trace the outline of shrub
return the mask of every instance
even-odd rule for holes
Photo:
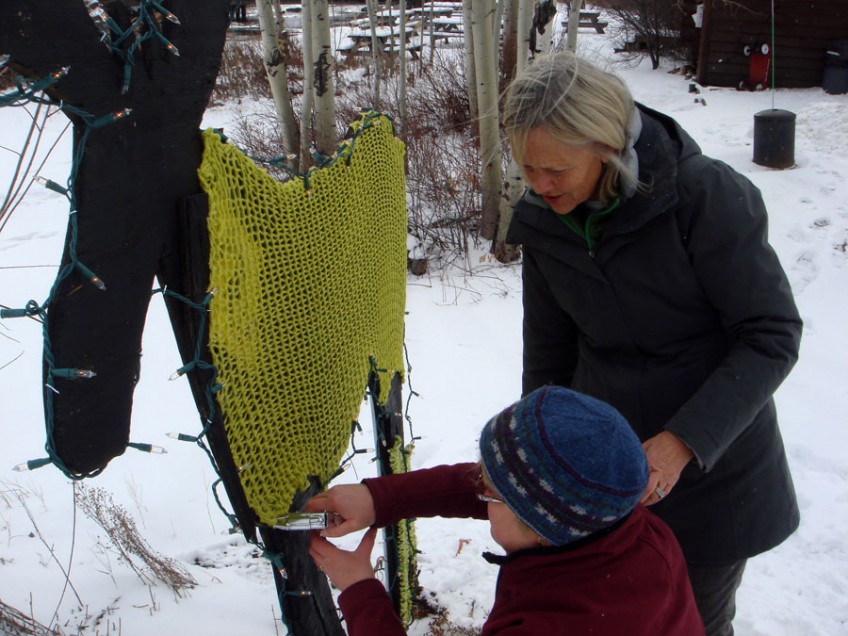
[[[407,104],[407,130],[398,130],[407,145],[407,194],[410,234],[416,244],[419,257],[442,264],[464,255],[475,242],[481,214],[481,194],[479,176],[479,146],[472,126],[460,51],[438,49],[426,64],[422,60],[408,63]],[[228,44],[216,93],[217,99],[268,98],[269,91],[262,64],[261,46],[258,40]],[[367,69],[370,58],[363,56],[360,64],[349,62],[337,67],[336,88],[337,131],[340,136],[363,109],[374,106],[373,76]],[[271,99],[264,99],[262,112],[239,119],[231,135],[235,143],[252,156],[265,158],[278,157],[283,153],[279,126]],[[392,71],[382,84],[380,110],[392,116],[399,128],[399,91],[397,65],[386,64]],[[294,96],[303,93],[300,75],[303,54],[294,48],[290,52],[292,65],[289,72],[290,90]],[[277,178],[286,179],[292,174],[282,166],[266,166]]]

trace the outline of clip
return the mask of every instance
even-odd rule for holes
[[[289,531],[318,530],[328,528],[328,512],[294,512],[278,517],[274,528]]]

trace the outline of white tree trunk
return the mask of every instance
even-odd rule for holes
[[[338,142],[336,129],[334,83],[335,62],[333,54],[328,0],[314,0],[311,24],[312,32],[312,52],[311,59],[314,71],[315,121],[315,146],[319,153],[329,156],[335,151]]]
[[[309,62],[313,48],[312,43],[312,3],[308,1],[302,4],[302,47],[304,64],[303,65],[303,90],[300,125],[300,162],[299,167],[300,171],[305,173],[311,165],[312,119],[314,99],[314,67]]]
[[[570,0],[570,7],[568,17],[566,46],[568,50],[576,52],[580,10],[583,4],[583,0]]]
[[[530,35],[532,27],[533,14],[536,2],[533,0],[519,0],[518,21],[518,36],[517,40],[518,46],[516,65],[516,74],[526,67],[531,56],[530,45]]]
[[[472,27],[473,20],[472,15],[473,10],[471,0],[463,0],[463,35],[464,57],[464,66],[466,81],[466,89],[468,94],[470,115],[472,121],[476,122],[479,116],[478,97],[474,45],[474,33]],[[431,51],[435,48],[431,43]]]
[[[263,60],[281,129],[283,146],[288,153],[298,152],[298,132],[288,86],[288,71],[279,44],[279,25],[273,7],[272,0],[257,0],[257,6],[263,49]]]
[[[497,50],[493,41],[495,10],[494,2],[482,2],[478,0],[472,7],[472,36],[476,66],[477,94],[479,112],[480,148],[482,167],[481,182],[483,200],[480,235],[489,240],[496,238],[500,207],[502,187],[502,152],[499,128],[498,85],[497,66]]]
[[[520,168],[511,155],[506,174],[505,195],[493,249],[496,254],[503,255],[501,260],[508,261],[517,256],[517,249],[505,243],[506,233],[511,220],[513,207],[523,193],[525,186]],[[516,13],[517,30],[516,45],[516,74],[527,66],[530,57],[530,32],[535,4],[535,0],[517,0]]]
[[[517,27],[518,23],[519,0],[506,0],[505,4],[503,22],[503,33],[501,53],[501,77],[502,87],[505,87],[515,74],[516,70],[516,58],[518,51],[517,41],[518,35]]]

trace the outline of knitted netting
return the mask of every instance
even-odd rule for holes
[[[398,556],[399,569],[397,573],[399,589],[401,590],[400,599],[400,605],[397,609],[400,617],[406,627],[410,625],[413,619],[413,597],[419,586],[415,528],[413,520],[405,519],[396,525],[397,536],[395,537]],[[403,446],[402,440],[398,438],[390,451],[390,458],[392,475],[410,471],[410,458],[412,445]]]
[[[204,133],[204,156],[198,175],[209,198],[210,288],[217,290],[210,305],[209,346],[222,388],[217,394],[231,450],[247,500],[261,523],[273,525],[278,516],[289,512],[296,492],[306,489],[310,475],[326,484],[339,467],[362,403],[369,372],[376,366],[383,387],[390,387],[392,374],[403,372],[403,340],[406,270],[406,211],[403,144],[394,135],[391,120],[374,112],[363,113],[329,164],[281,184],[211,130]],[[383,404],[386,396],[373,396]]]

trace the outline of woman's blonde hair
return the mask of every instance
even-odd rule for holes
[[[525,142],[530,131],[541,127],[563,143],[576,146],[595,146],[606,163],[600,179],[598,192],[600,200],[605,205],[611,203],[621,190],[637,184],[638,176],[621,160],[628,147],[627,131],[630,118],[634,110],[634,101],[626,85],[613,74],[603,71],[569,51],[562,51],[541,56],[519,73],[512,82],[506,94],[503,122],[516,161],[522,165]]]

